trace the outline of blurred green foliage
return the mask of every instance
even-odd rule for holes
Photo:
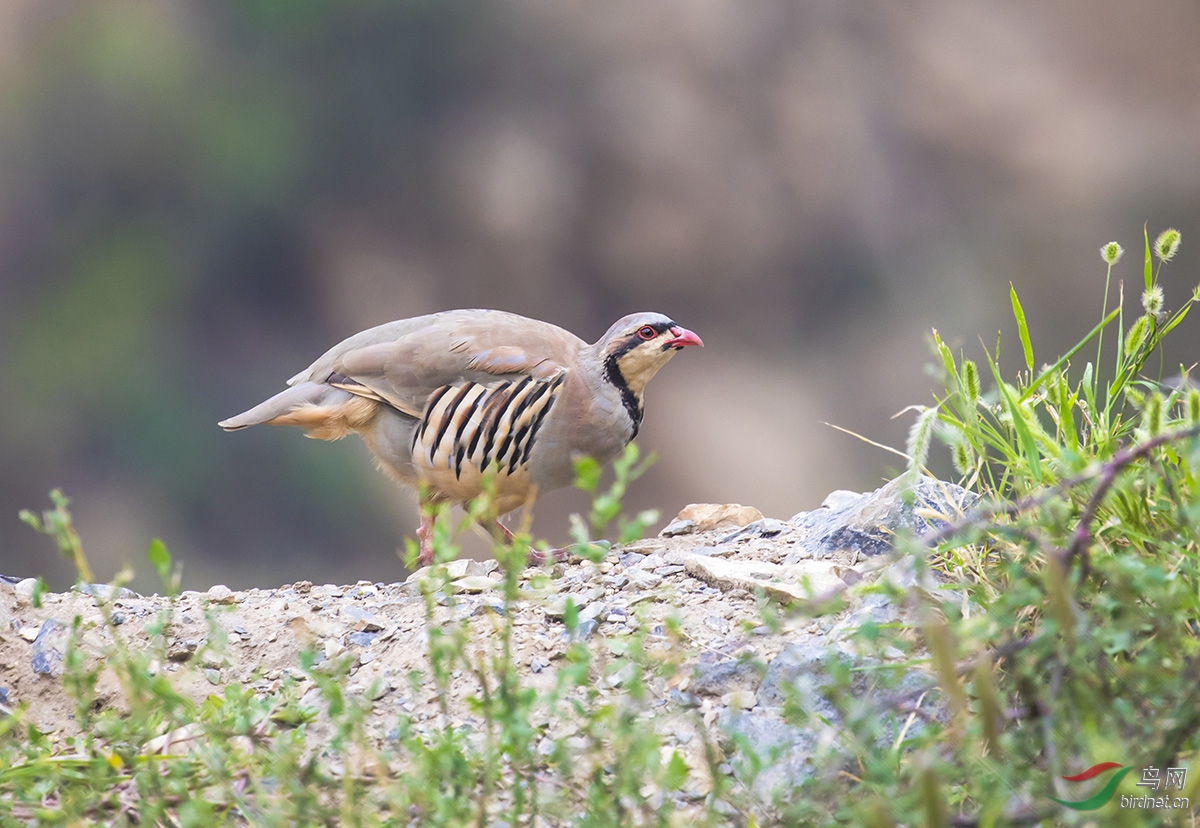
[[[271,377],[254,374],[259,350],[317,354],[326,343],[316,305],[322,291],[303,242],[305,222],[344,203],[384,195],[403,204],[431,149],[422,127],[431,112],[459,94],[486,56],[487,12],[471,3],[221,2],[184,7],[133,2],[74,5],[30,14],[24,64],[0,88],[0,162],[14,174],[0,192],[0,213],[16,220],[0,255],[0,379],[8,393],[0,408],[0,528],[0,572],[27,573],[16,507],[47,488],[106,486],[128,498],[144,487],[171,506],[175,528],[204,541],[207,554],[245,556],[243,539],[255,536],[256,553],[269,558],[273,550],[316,558],[337,545],[374,555],[381,570],[396,563],[377,553],[398,540],[371,506],[369,469],[355,451],[320,451],[303,441],[266,438],[250,447],[223,439],[213,422],[263,394],[300,365],[282,364]],[[262,473],[231,475],[232,456],[251,452]],[[47,568],[59,583],[70,573]],[[110,553],[132,558],[135,547]]]

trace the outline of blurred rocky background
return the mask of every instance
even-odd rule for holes
[[[625,312],[659,309],[703,335],[706,349],[681,355],[651,386],[640,444],[662,459],[630,492],[629,508],[661,507],[664,522],[689,501],[745,502],[781,519],[816,506],[830,489],[872,490],[897,467],[897,458],[821,425],[828,421],[901,448],[912,416],[889,419],[905,405],[931,401],[926,338],[931,327],[978,359],[1003,330],[1010,368],[1018,351],[1006,294],[1011,280],[1023,298],[1039,358],[1047,361],[1079,338],[1099,318],[1104,271],[1097,248],[1115,238],[1129,250],[1114,275],[1137,285],[1142,225],[1183,231],[1182,252],[1166,271],[1167,307],[1177,307],[1200,279],[1200,6],[1183,0],[848,3],[825,0],[532,0],[375,2],[7,0],[0,8],[0,572],[69,585],[73,576],[46,541],[16,519],[20,507],[45,507],[51,486],[68,492],[98,577],[109,578],[127,561],[151,591],[146,542],[161,535],[195,588],[400,578],[395,550],[416,525],[414,500],[375,473],[360,443],[319,444],[290,429],[223,434],[214,423],[263,399],[335,341],[378,322],[454,307],[495,307],[553,321],[592,341]],[[567,514],[586,505],[578,493],[558,492],[538,503],[536,532],[565,541]],[[1190,365],[1200,348],[1200,319],[1187,320],[1177,359]]]

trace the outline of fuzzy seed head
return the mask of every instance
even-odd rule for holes
[[[970,447],[964,440],[953,444],[952,462],[957,473],[965,477],[973,471],[974,461],[973,453]]]
[[[1131,356],[1138,353],[1149,337],[1153,317],[1146,314],[1137,319],[1126,335],[1124,346],[1124,353]]]
[[[1154,243],[1154,251],[1156,256],[1163,262],[1169,261],[1176,253],[1179,247],[1181,240],[1181,233],[1176,229],[1170,228],[1159,234]]]
[[[1119,260],[1125,251],[1118,242],[1112,241],[1099,248],[1103,259],[1110,266],[1115,265]]]
[[[1188,391],[1186,399],[1188,422],[1191,427],[1200,424],[1200,389],[1193,388]]]
[[[980,395],[980,383],[978,369],[975,363],[968,359],[964,359],[962,366],[963,387],[966,397],[966,402],[970,407],[974,407],[978,402]]]
[[[1162,431],[1163,419],[1163,398],[1161,394],[1155,393],[1147,398],[1144,411],[1145,422],[1144,423],[1148,436],[1153,437],[1157,435]]]
[[[922,410],[920,415],[911,428],[909,433],[906,447],[910,465],[906,473],[914,477],[926,463],[933,432],[933,428],[937,418],[938,409],[933,407],[927,407]]]
[[[1164,301],[1164,292],[1160,285],[1154,284],[1142,294],[1142,303],[1145,313],[1160,319],[1163,312]]]

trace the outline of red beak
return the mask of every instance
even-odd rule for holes
[[[679,349],[686,346],[703,346],[702,340],[693,332],[687,329],[676,326],[670,329],[673,338],[669,340],[664,344],[668,347]]]

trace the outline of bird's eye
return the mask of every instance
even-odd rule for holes
[[[643,340],[652,340],[657,335],[657,331],[651,326],[647,325],[639,329],[638,334]]]

